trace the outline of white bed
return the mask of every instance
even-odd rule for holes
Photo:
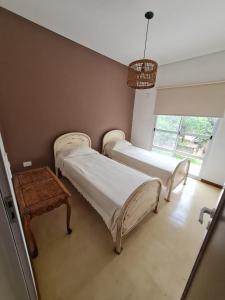
[[[182,182],[186,185],[186,182],[190,165],[190,159],[185,159],[179,162],[174,158],[159,154],[153,151],[149,151],[136,147],[127,141],[125,139],[125,135],[123,131],[119,130],[113,130],[106,133],[103,138],[102,149],[102,153],[107,156],[119,162],[129,166],[146,174],[150,176],[157,177],[161,179],[162,183],[166,188],[166,200],[170,201],[171,192]]]
[[[157,210],[161,188],[161,183],[159,179],[150,177],[144,174],[110,159],[104,156],[91,148],[91,140],[86,134],[73,132],[63,135],[56,139],[54,146],[55,166],[57,175],[59,171],[65,176],[96,210],[100,214],[109,230],[116,245],[116,253],[120,253],[122,248],[122,238],[133,228],[151,211],[157,212]]]

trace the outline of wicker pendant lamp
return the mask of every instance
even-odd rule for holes
[[[144,57],[143,59],[134,61],[129,64],[128,69],[128,78],[127,83],[129,87],[136,89],[149,89],[154,87],[156,79],[157,68],[158,64],[154,60],[148,59],[145,58],[147,42],[148,35],[149,21],[154,16],[153,12],[150,11],[145,13],[145,17],[147,20],[147,25],[145,42],[144,53]]]

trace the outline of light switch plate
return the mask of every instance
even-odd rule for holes
[[[23,162],[23,167],[28,167],[32,166],[32,161],[27,161]]]

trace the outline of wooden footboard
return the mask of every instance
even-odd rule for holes
[[[187,179],[190,166],[190,160],[188,159],[184,159],[178,164],[173,173],[167,185],[167,193],[166,200],[170,202],[170,198],[172,190],[176,188],[183,180],[185,186]]]
[[[161,189],[161,182],[157,178],[152,180],[144,183],[135,190],[130,196],[124,205],[121,211],[120,215],[118,219],[117,226],[116,244],[115,253],[120,254],[122,247],[122,240],[124,236],[140,223],[141,220],[151,211],[157,212],[159,200]]]

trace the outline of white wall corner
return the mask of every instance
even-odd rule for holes
[[[155,121],[154,111],[157,91],[156,88],[153,88],[149,90],[136,90],[133,114],[132,130],[131,137],[131,142],[135,145],[142,148],[149,150],[151,148]]]
[[[200,176],[201,178],[206,180],[223,186],[225,182],[225,115],[224,118],[220,119],[216,132],[212,141],[212,143],[205,159],[204,165],[203,165]]]

